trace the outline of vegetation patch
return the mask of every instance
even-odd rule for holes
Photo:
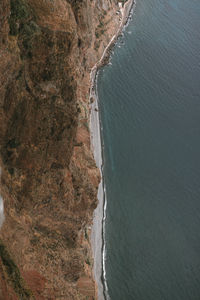
[[[88,257],[86,260],[86,264],[89,265],[91,265],[91,263]]]
[[[30,14],[27,6],[24,0],[10,0],[10,5],[11,13],[9,21],[10,29],[10,34],[13,35],[17,35],[21,24],[26,22],[26,21],[30,16]]]
[[[85,228],[85,232],[84,233],[86,241],[87,239],[88,241],[88,237],[87,228]]]
[[[94,48],[96,51],[99,49],[100,45],[100,41],[95,41]]]
[[[95,35],[97,39],[103,34],[104,34],[105,30],[104,28],[105,24],[103,21],[104,16],[102,17],[101,18],[97,27],[96,26]]]
[[[25,283],[20,274],[20,272],[18,268],[10,256],[8,252],[2,242],[1,240],[0,243],[0,255],[2,262],[5,267],[6,272],[11,283],[15,291],[20,298],[21,300],[34,299],[32,292],[26,288],[25,287]]]
[[[25,0],[10,0],[10,8],[11,12],[9,20],[10,31],[10,35],[13,36],[18,36],[18,42],[22,51],[22,56],[28,57],[32,58],[31,51],[33,38],[35,34],[40,32],[40,30],[37,24],[36,23],[36,19],[34,13],[28,5]]]

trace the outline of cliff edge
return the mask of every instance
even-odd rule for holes
[[[94,210],[97,204],[97,192],[100,176],[90,149],[89,118],[90,70],[101,56],[108,42],[117,29],[120,19],[120,15],[117,1],[69,0],[1,0],[0,9],[0,129],[1,195],[3,199],[5,219],[0,231],[0,299],[8,300],[23,299],[97,299],[92,272],[93,263],[90,242],[90,227]]]

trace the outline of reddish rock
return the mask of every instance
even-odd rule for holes
[[[91,278],[87,277],[82,277],[78,279],[77,285],[78,289],[82,294],[90,297],[90,299],[94,299],[95,293],[95,284],[93,280]]]
[[[26,271],[22,273],[23,277],[25,280],[28,286],[32,291],[34,295],[37,300],[44,300],[45,298],[42,294],[45,288],[46,279],[40,274],[36,271],[34,270],[30,270],[32,271]]]

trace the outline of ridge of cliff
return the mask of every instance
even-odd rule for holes
[[[97,204],[97,191],[100,178],[90,147],[89,118],[89,106],[90,72],[92,67],[101,56],[108,42],[117,29],[120,19],[120,15],[117,1],[69,0],[1,0],[0,11],[0,129],[1,196],[3,197],[5,219],[0,234],[0,299],[8,300],[23,299],[96,299],[96,290],[92,272],[93,263],[90,242],[90,227],[94,210]]]

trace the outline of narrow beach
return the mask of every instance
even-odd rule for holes
[[[94,263],[94,278],[96,282],[98,289],[98,300],[102,300],[107,299],[107,292],[104,263],[105,250],[104,231],[105,210],[106,204],[103,175],[103,145],[101,137],[101,124],[100,120],[99,111],[97,89],[97,74],[99,69],[103,66],[108,63],[112,48],[113,47],[127,22],[130,15],[133,10],[135,4],[135,0],[128,0],[125,4],[123,8],[120,9],[122,15],[120,24],[118,29],[116,33],[111,39],[104,51],[101,58],[94,66],[91,71],[90,77],[91,79],[90,99],[94,99],[91,104],[90,123],[91,146],[96,164],[100,171],[101,175],[101,181],[99,185],[98,192],[98,205],[94,213],[93,223],[91,235],[91,244],[93,253]]]

